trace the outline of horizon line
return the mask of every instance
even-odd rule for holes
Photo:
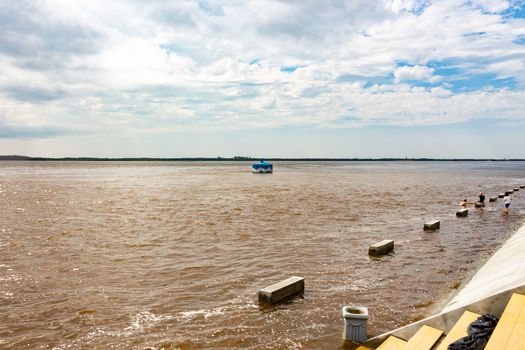
[[[366,157],[362,158],[356,157],[348,158],[350,157],[265,157],[265,158],[245,156],[223,157],[220,156],[216,157],[37,157],[17,155],[0,155],[0,161],[258,161],[262,159],[269,161],[525,161],[525,158],[440,158],[418,157]]]

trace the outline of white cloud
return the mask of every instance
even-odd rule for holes
[[[503,11],[507,9],[511,6],[510,2],[506,0],[474,0],[473,4],[478,6],[484,10],[490,12],[494,13],[498,13]]]
[[[428,5],[429,1],[413,0],[392,0],[388,2],[387,1],[386,6],[391,8],[394,12],[398,13],[404,11],[416,11],[421,9]]]
[[[524,77],[519,78],[525,70],[525,64],[524,60],[520,59],[510,59],[506,60],[493,63],[487,65],[486,71],[496,73],[500,79],[517,77],[518,80],[525,84]]]
[[[417,66],[402,66],[397,68],[394,72],[395,81],[398,82],[410,80],[418,80],[425,81],[434,82],[439,79],[433,75],[434,69],[424,66],[415,65]]]
[[[501,12],[513,5],[505,1],[427,1],[405,0],[320,2],[316,1],[215,1],[204,4],[193,1],[151,1],[109,2],[85,1],[46,1],[32,4],[29,12],[24,6],[12,6],[0,11],[0,52],[0,100],[5,120],[12,124],[75,128],[84,128],[93,133],[110,129],[132,132],[164,130],[227,129],[292,125],[326,127],[348,126],[342,121],[351,116],[356,125],[418,125],[448,123],[484,118],[515,119],[525,102],[523,94],[525,61],[525,46],[512,42],[525,32],[525,21],[519,18],[503,19]],[[456,74],[462,77],[488,73],[518,82],[518,89],[487,90],[485,85],[468,92],[453,91],[453,83],[432,63],[453,61]],[[429,88],[416,87],[421,81],[430,84]],[[298,67],[292,72],[283,71],[282,67]],[[501,101],[505,101],[505,107],[496,108]]]

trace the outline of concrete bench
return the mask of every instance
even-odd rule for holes
[[[504,198],[505,196],[505,194],[504,193],[500,193],[498,196],[498,198]]]
[[[456,216],[459,217],[466,217],[468,214],[468,209],[460,209],[456,212]]]
[[[520,185],[520,188],[523,189],[525,188],[525,185]]]
[[[287,279],[264,288],[259,291],[259,302],[270,304],[273,304],[277,302],[288,298],[295,295],[304,293],[304,277],[293,276]]]
[[[369,247],[369,255],[375,256],[387,254],[394,250],[394,241],[392,240],[384,240],[382,241],[374,244]]]
[[[475,202],[475,206],[476,208],[480,208],[485,207],[485,203],[483,202]]]
[[[492,197],[490,197],[489,200],[489,202],[496,202],[498,197],[496,196]]]
[[[424,230],[435,230],[440,228],[440,221],[438,220],[435,220],[428,222],[424,224]]]
[[[521,189],[518,188],[514,188],[514,192],[517,192]]]

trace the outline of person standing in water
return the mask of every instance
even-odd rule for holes
[[[505,206],[504,213],[508,214],[509,212],[510,203],[511,199],[510,198],[510,194],[509,192],[505,192],[505,196],[503,201]]]
[[[480,203],[484,203],[485,199],[485,196],[483,192],[480,192],[479,195],[479,201]]]

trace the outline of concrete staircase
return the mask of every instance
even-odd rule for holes
[[[378,346],[376,350],[446,350],[449,344],[467,335],[467,326],[481,315],[466,310],[462,315],[456,322],[450,331],[443,337],[443,331],[426,325],[424,325],[407,341],[401,339],[391,335],[382,344]],[[505,308],[498,324],[484,350],[525,350],[525,295],[514,293],[510,299]],[[355,350],[371,350],[369,347],[361,346]]]

